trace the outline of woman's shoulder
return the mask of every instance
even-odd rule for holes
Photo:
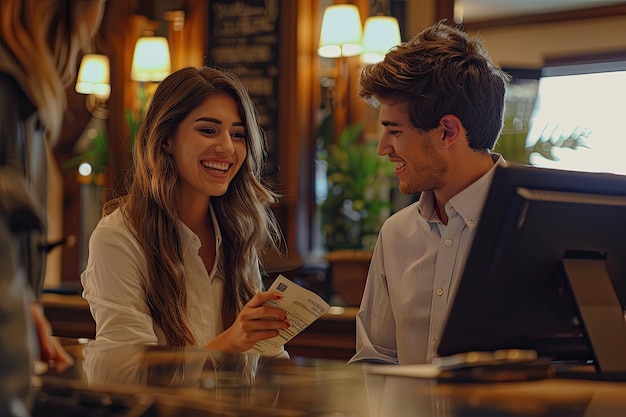
[[[122,212],[119,208],[101,218],[99,222],[92,232],[89,240],[90,252],[102,254],[119,256],[123,254],[127,254],[137,259],[141,259],[143,252],[141,246],[132,232]]]
[[[117,208],[110,213],[103,216],[99,221],[92,233],[91,239],[103,239],[107,240],[111,239],[118,240],[135,240],[130,228],[121,209]]]
[[[121,208],[118,207],[108,214],[105,214],[99,221],[96,226],[95,230],[102,229],[114,229],[121,233],[130,231],[123,213]]]

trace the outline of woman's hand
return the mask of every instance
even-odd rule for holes
[[[38,302],[32,302],[30,306],[30,311],[36,328],[39,344],[39,360],[46,364],[48,369],[54,369],[60,373],[75,363],[73,359],[65,350],[59,341],[52,336],[51,326],[44,313],[43,308]]]
[[[290,327],[289,323],[286,319],[286,312],[279,308],[265,305],[266,302],[279,299],[283,296],[279,293],[269,292],[260,292],[255,295],[244,307],[237,317],[232,326],[227,329],[205,347],[231,353],[239,353],[244,352],[253,347],[256,342],[274,337],[279,334],[279,330]]]

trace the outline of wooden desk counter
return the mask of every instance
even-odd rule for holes
[[[253,378],[243,378],[236,357],[202,350],[170,350],[144,346],[100,344],[91,342],[69,350],[77,360],[74,367],[60,375],[52,373],[41,377],[43,387],[51,387],[50,395],[54,395],[64,383],[71,389],[91,389],[110,401],[115,399],[114,394],[132,395],[137,394],[148,395],[156,404],[155,413],[140,416],[254,417],[415,417],[616,417],[626,415],[626,382],[613,382],[552,378],[517,382],[468,382],[458,383],[426,378],[384,375],[357,364],[347,366],[341,361],[303,358],[264,361]],[[71,380],[79,384],[68,384]]]
[[[95,323],[91,315],[87,301],[79,295],[74,295],[51,293],[43,293],[41,299],[45,314],[51,325],[52,329],[53,335],[60,337],[75,338],[86,338],[91,339],[95,338]]]
[[[330,311],[323,315],[306,329],[291,340],[285,345],[285,349],[293,356],[313,357],[344,360],[348,360],[355,354],[356,346],[356,329],[355,318],[359,308],[353,307],[331,307]]]
[[[347,360],[355,353],[355,317],[358,309],[353,307],[334,307],[301,333],[292,339],[286,346],[287,351],[293,356]],[[50,322],[55,336],[73,338],[95,338],[95,324],[91,315],[87,301],[79,295],[71,295],[51,293],[43,293],[42,302],[46,316]]]

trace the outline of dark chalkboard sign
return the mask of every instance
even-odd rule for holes
[[[260,123],[265,132],[268,143],[269,153],[265,169],[265,176],[268,181],[273,182],[278,171],[278,101],[280,0],[212,0],[209,10],[208,50],[206,64],[228,69],[237,74],[245,85],[255,103],[260,116]]]

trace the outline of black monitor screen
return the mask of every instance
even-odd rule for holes
[[[626,372],[626,350],[606,354],[601,351],[615,350],[615,346],[626,348],[626,327],[622,310],[626,302],[626,176],[610,174],[568,171],[511,164],[497,169],[462,277],[458,284],[437,352],[442,356],[473,351],[492,351],[502,349],[530,349],[554,360],[597,360],[597,354],[616,356]],[[615,370],[610,358],[605,367],[610,371]],[[590,335],[604,346],[595,346],[590,341]]]

